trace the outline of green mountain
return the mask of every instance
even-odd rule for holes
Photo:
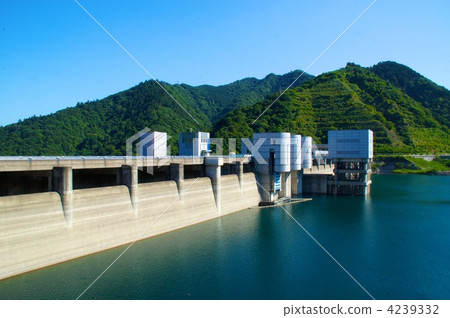
[[[0,127],[0,155],[124,155],[126,139],[148,126],[151,130],[164,131],[175,138],[169,139],[174,155],[178,151],[177,140],[178,132],[193,130],[212,131],[214,137],[232,138],[249,137],[255,132],[276,131],[288,131],[312,136],[317,143],[327,143],[327,130],[336,129],[373,129],[375,136],[375,152],[379,154],[388,153],[450,153],[450,129],[449,125],[450,91],[436,84],[405,66],[394,62],[382,62],[370,68],[365,68],[349,63],[345,68],[323,74],[317,77],[306,74],[256,121],[252,123],[279,95],[281,91],[302,73],[297,71],[280,76],[271,74],[262,79],[248,78],[217,87],[206,85],[199,86],[162,84],[198,122],[196,122],[163,91],[155,81],[147,81],[127,90],[97,101],[82,103],[47,116],[33,117],[5,127]]]
[[[197,105],[202,112],[207,115],[210,120],[214,124],[230,111],[240,106],[250,106],[266,98],[273,93],[280,92],[290,85],[296,79],[302,74],[302,71],[297,70],[280,76],[272,74],[267,75],[264,79],[260,80],[253,78],[242,79],[227,85],[217,86],[205,85],[194,87],[185,84],[170,86],[169,91],[175,96],[187,104],[192,105]],[[294,87],[300,86],[304,82],[313,78],[313,76],[305,73],[295,82]]]
[[[406,66],[395,62],[388,61],[379,63],[370,68],[370,70],[385,80],[396,86],[411,97],[433,112],[433,116],[440,122],[448,127],[450,126],[450,91],[444,87],[440,86]]]
[[[327,143],[327,130],[336,129],[372,129],[375,135],[374,144],[376,153],[444,153],[450,151],[450,138],[449,127],[445,120],[445,113],[449,110],[447,104],[449,100],[439,87],[426,82],[426,94],[417,94],[415,100],[406,93],[407,85],[402,83],[425,82],[418,79],[415,72],[410,80],[405,74],[404,80],[393,83],[383,79],[372,70],[349,63],[345,68],[335,71],[323,74],[297,88],[290,89],[253,124],[252,123],[275,99],[279,95],[275,94],[267,99],[252,106],[240,107],[228,113],[215,127],[214,132],[217,137],[250,137],[253,132],[286,131],[313,136],[316,143]],[[389,64],[382,66],[386,69],[385,74],[390,73]],[[441,98],[445,100],[443,104],[436,103]],[[396,64],[396,68],[404,69]]]
[[[228,112],[239,106],[249,106],[284,88],[300,75],[302,71],[295,71],[281,76],[271,74],[261,80],[248,78],[226,85],[216,87],[207,85],[195,87],[183,84],[179,85],[162,84],[185,108],[197,120],[198,124],[183,110],[153,81],[147,81],[127,90],[97,101],[82,103],[47,116],[34,117],[0,128],[0,155],[125,155],[126,139],[148,126],[151,130],[164,131],[174,137],[169,140],[173,152],[177,153],[178,132],[197,130],[210,131],[216,121]],[[314,76],[305,73],[298,81],[297,86]]]

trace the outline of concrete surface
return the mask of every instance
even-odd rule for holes
[[[260,198],[253,173],[245,173],[243,177],[241,188],[237,175],[226,175],[221,178],[222,193],[220,214],[217,209],[210,178],[186,179],[181,183],[179,190],[175,181],[168,181],[138,184],[138,214],[133,207],[128,186],[124,185],[80,190],[73,190],[73,215],[71,228],[65,220],[60,196],[57,192],[0,197],[0,279],[12,276],[129,243],[205,221],[258,205]]]

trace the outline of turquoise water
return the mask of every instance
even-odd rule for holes
[[[82,299],[370,299],[367,294],[279,207],[262,209],[251,209],[157,237],[136,243],[83,295]],[[377,299],[450,299],[450,178],[438,176],[409,176],[375,175],[371,196],[367,199],[356,197],[334,197],[314,196],[313,201],[284,207]],[[5,280],[0,281],[0,298],[29,299],[74,299],[127,247],[122,247]]]

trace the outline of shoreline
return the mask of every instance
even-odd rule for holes
[[[450,176],[450,171],[442,171],[430,173],[424,172],[426,173],[403,172],[405,173],[393,172],[393,171],[391,172],[372,172],[372,174],[377,175],[419,175],[438,176]]]
[[[450,160],[447,155],[442,155],[438,156],[434,155],[377,155],[373,165],[373,174],[419,175],[433,175],[450,176]]]

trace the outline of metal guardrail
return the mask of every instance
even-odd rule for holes
[[[166,156],[162,157],[144,156],[0,156],[0,161],[28,161],[57,160],[107,160],[140,160],[151,159],[155,160],[170,159],[202,159],[210,157],[217,158],[217,157],[224,158],[243,158],[250,157],[250,155],[232,155],[228,156],[224,155],[218,156]]]
[[[224,158],[223,162],[227,164],[240,161],[248,164],[252,158],[248,156],[234,156],[170,156],[160,157],[138,156],[27,156],[12,156],[0,157],[0,172],[26,171],[51,170],[55,167],[68,166],[75,169],[114,168],[120,167],[123,165],[136,165],[145,167],[156,166],[166,166],[172,163],[179,163],[189,165],[203,164],[205,158]]]

